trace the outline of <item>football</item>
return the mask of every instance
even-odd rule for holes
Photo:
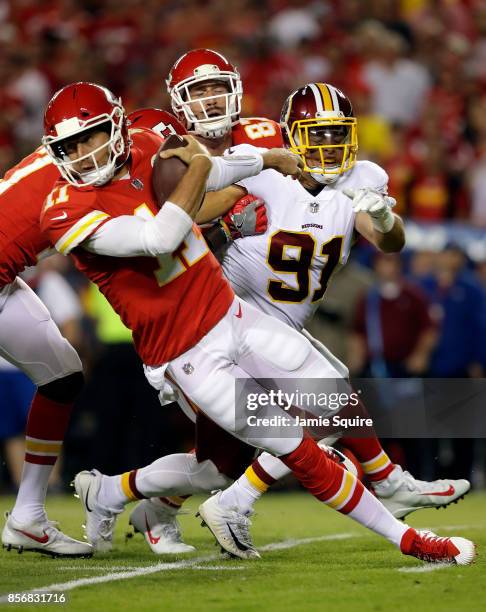
[[[178,158],[161,159],[157,153],[154,162],[152,174],[152,188],[156,198],[157,203],[161,206],[166,201],[181,179],[187,169],[187,165]],[[158,151],[177,148],[183,146],[187,146],[187,142],[181,137],[177,135],[170,135],[164,142]]]

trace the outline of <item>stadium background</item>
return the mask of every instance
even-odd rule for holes
[[[452,377],[483,376],[486,363],[486,239],[486,3],[481,0],[344,0],[340,1],[272,0],[193,1],[127,0],[49,0],[0,1],[0,174],[39,144],[44,107],[54,91],[71,81],[88,80],[102,83],[122,97],[127,111],[149,106],[171,109],[164,82],[173,61],[190,48],[207,47],[221,51],[239,68],[244,86],[243,115],[277,118],[287,93],[309,81],[327,81],[343,89],[353,102],[359,126],[360,159],[374,159],[390,174],[390,188],[408,225],[408,249],[398,258],[377,258],[366,245],[357,244],[352,262],[336,277],[310,329],[359,374],[369,374],[386,364],[380,375]],[[59,489],[78,469],[96,467],[111,474],[146,463],[164,453],[192,448],[192,429],[179,410],[161,409],[143,376],[128,335],[99,297],[63,258],[53,257],[25,276],[46,302],[64,333],[81,352],[89,381],[75,411],[65,449],[62,472],[52,484]],[[389,453],[419,477],[472,477],[475,487],[484,487],[486,456],[484,440],[443,440],[438,444],[431,441],[388,443]],[[22,420],[12,418],[3,433],[0,492],[15,489],[15,460],[22,459]],[[5,364],[0,372],[0,407],[4,414],[31,392]],[[383,340],[377,351],[367,320],[383,322]]]

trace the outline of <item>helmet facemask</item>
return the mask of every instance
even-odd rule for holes
[[[309,173],[316,181],[322,184],[328,184],[337,180],[339,176],[351,169],[355,165],[358,147],[357,140],[357,120],[353,117],[340,117],[332,113],[333,116],[321,117],[294,121],[290,128],[285,126],[290,149],[301,157],[304,163],[304,171]],[[309,165],[308,154],[315,151],[319,151],[319,162],[314,166]],[[325,111],[321,115],[332,114]]]
[[[49,154],[65,180],[76,187],[100,186],[110,181],[118,169],[126,158],[126,150],[123,132],[124,122],[124,109],[117,105],[110,114],[105,113],[85,122],[81,121],[76,117],[63,121],[56,127],[58,136],[44,136],[42,140]],[[94,131],[105,131],[109,137],[107,141],[89,153],[73,160],[67,154],[66,143]],[[82,173],[74,169],[74,165],[88,158],[93,163],[93,168],[86,172]],[[95,156],[105,149],[108,149],[108,161],[101,166]],[[123,161],[117,162],[122,157]]]
[[[211,138],[218,138],[227,134],[238,121],[241,112],[242,84],[238,73],[223,71],[214,72],[202,65],[198,70],[200,74],[186,79],[174,86],[170,92],[172,100],[172,108],[179,116],[183,114],[189,130],[192,130],[202,137]],[[198,84],[204,84],[210,81],[223,84],[228,92],[220,94],[202,97],[194,98],[190,90]],[[224,111],[213,115],[210,109],[205,108],[205,102],[217,99],[224,99],[225,107]],[[202,113],[202,118],[197,117],[200,113]]]

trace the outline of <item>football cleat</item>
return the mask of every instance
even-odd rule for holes
[[[466,480],[437,480],[428,482],[415,479],[409,472],[403,470],[397,464],[394,469],[386,479],[372,484],[373,491],[387,509],[397,518],[404,518],[410,513],[420,509],[445,507],[451,503],[456,502],[469,492],[471,484]]]
[[[129,518],[129,523],[133,528],[135,533],[139,532],[143,534],[148,545],[155,554],[176,554],[187,553],[195,551],[195,547],[185,544],[182,540],[180,527],[177,518],[177,510],[148,500],[144,500],[136,505]]]
[[[77,474],[74,481],[75,490],[83,505],[86,517],[86,523],[84,526],[88,542],[92,545],[94,550],[98,552],[109,552],[112,548],[113,532],[117,516],[122,510],[116,510],[99,505],[97,501],[103,475],[98,471],[94,469],[90,471],[83,471]]]
[[[410,555],[427,562],[463,565],[468,565],[472,563],[476,556],[476,549],[475,544],[471,541],[461,537],[440,537],[430,531],[423,530],[417,531],[410,527],[403,536],[400,545],[401,552],[406,555]]]
[[[53,557],[82,557],[87,558],[93,556],[93,548],[90,544],[76,540],[62,533],[57,527],[57,523],[46,519],[42,521],[34,521],[28,524],[18,523],[9,512],[5,513],[6,523],[2,532],[2,546],[8,550],[17,549],[19,554],[25,551],[31,551],[49,555]]]
[[[251,536],[249,530],[251,522],[247,515],[238,512],[236,508],[226,508],[220,504],[221,490],[214,495],[199,506],[199,513],[195,516],[200,516],[202,520],[202,526],[207,526],[210,530],[218,543],[222,546],[223,552],[227,552],[230,556],[244,559],[259,558],[260,555],[252,543]]]

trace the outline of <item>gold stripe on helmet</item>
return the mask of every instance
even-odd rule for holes
[[[329,89],[327,85],[322,83],[315,83],[319,89],[322,96],[324,109],[326,111],[340,110],[338,109],[334,109],[334,107],[331,95]]]

